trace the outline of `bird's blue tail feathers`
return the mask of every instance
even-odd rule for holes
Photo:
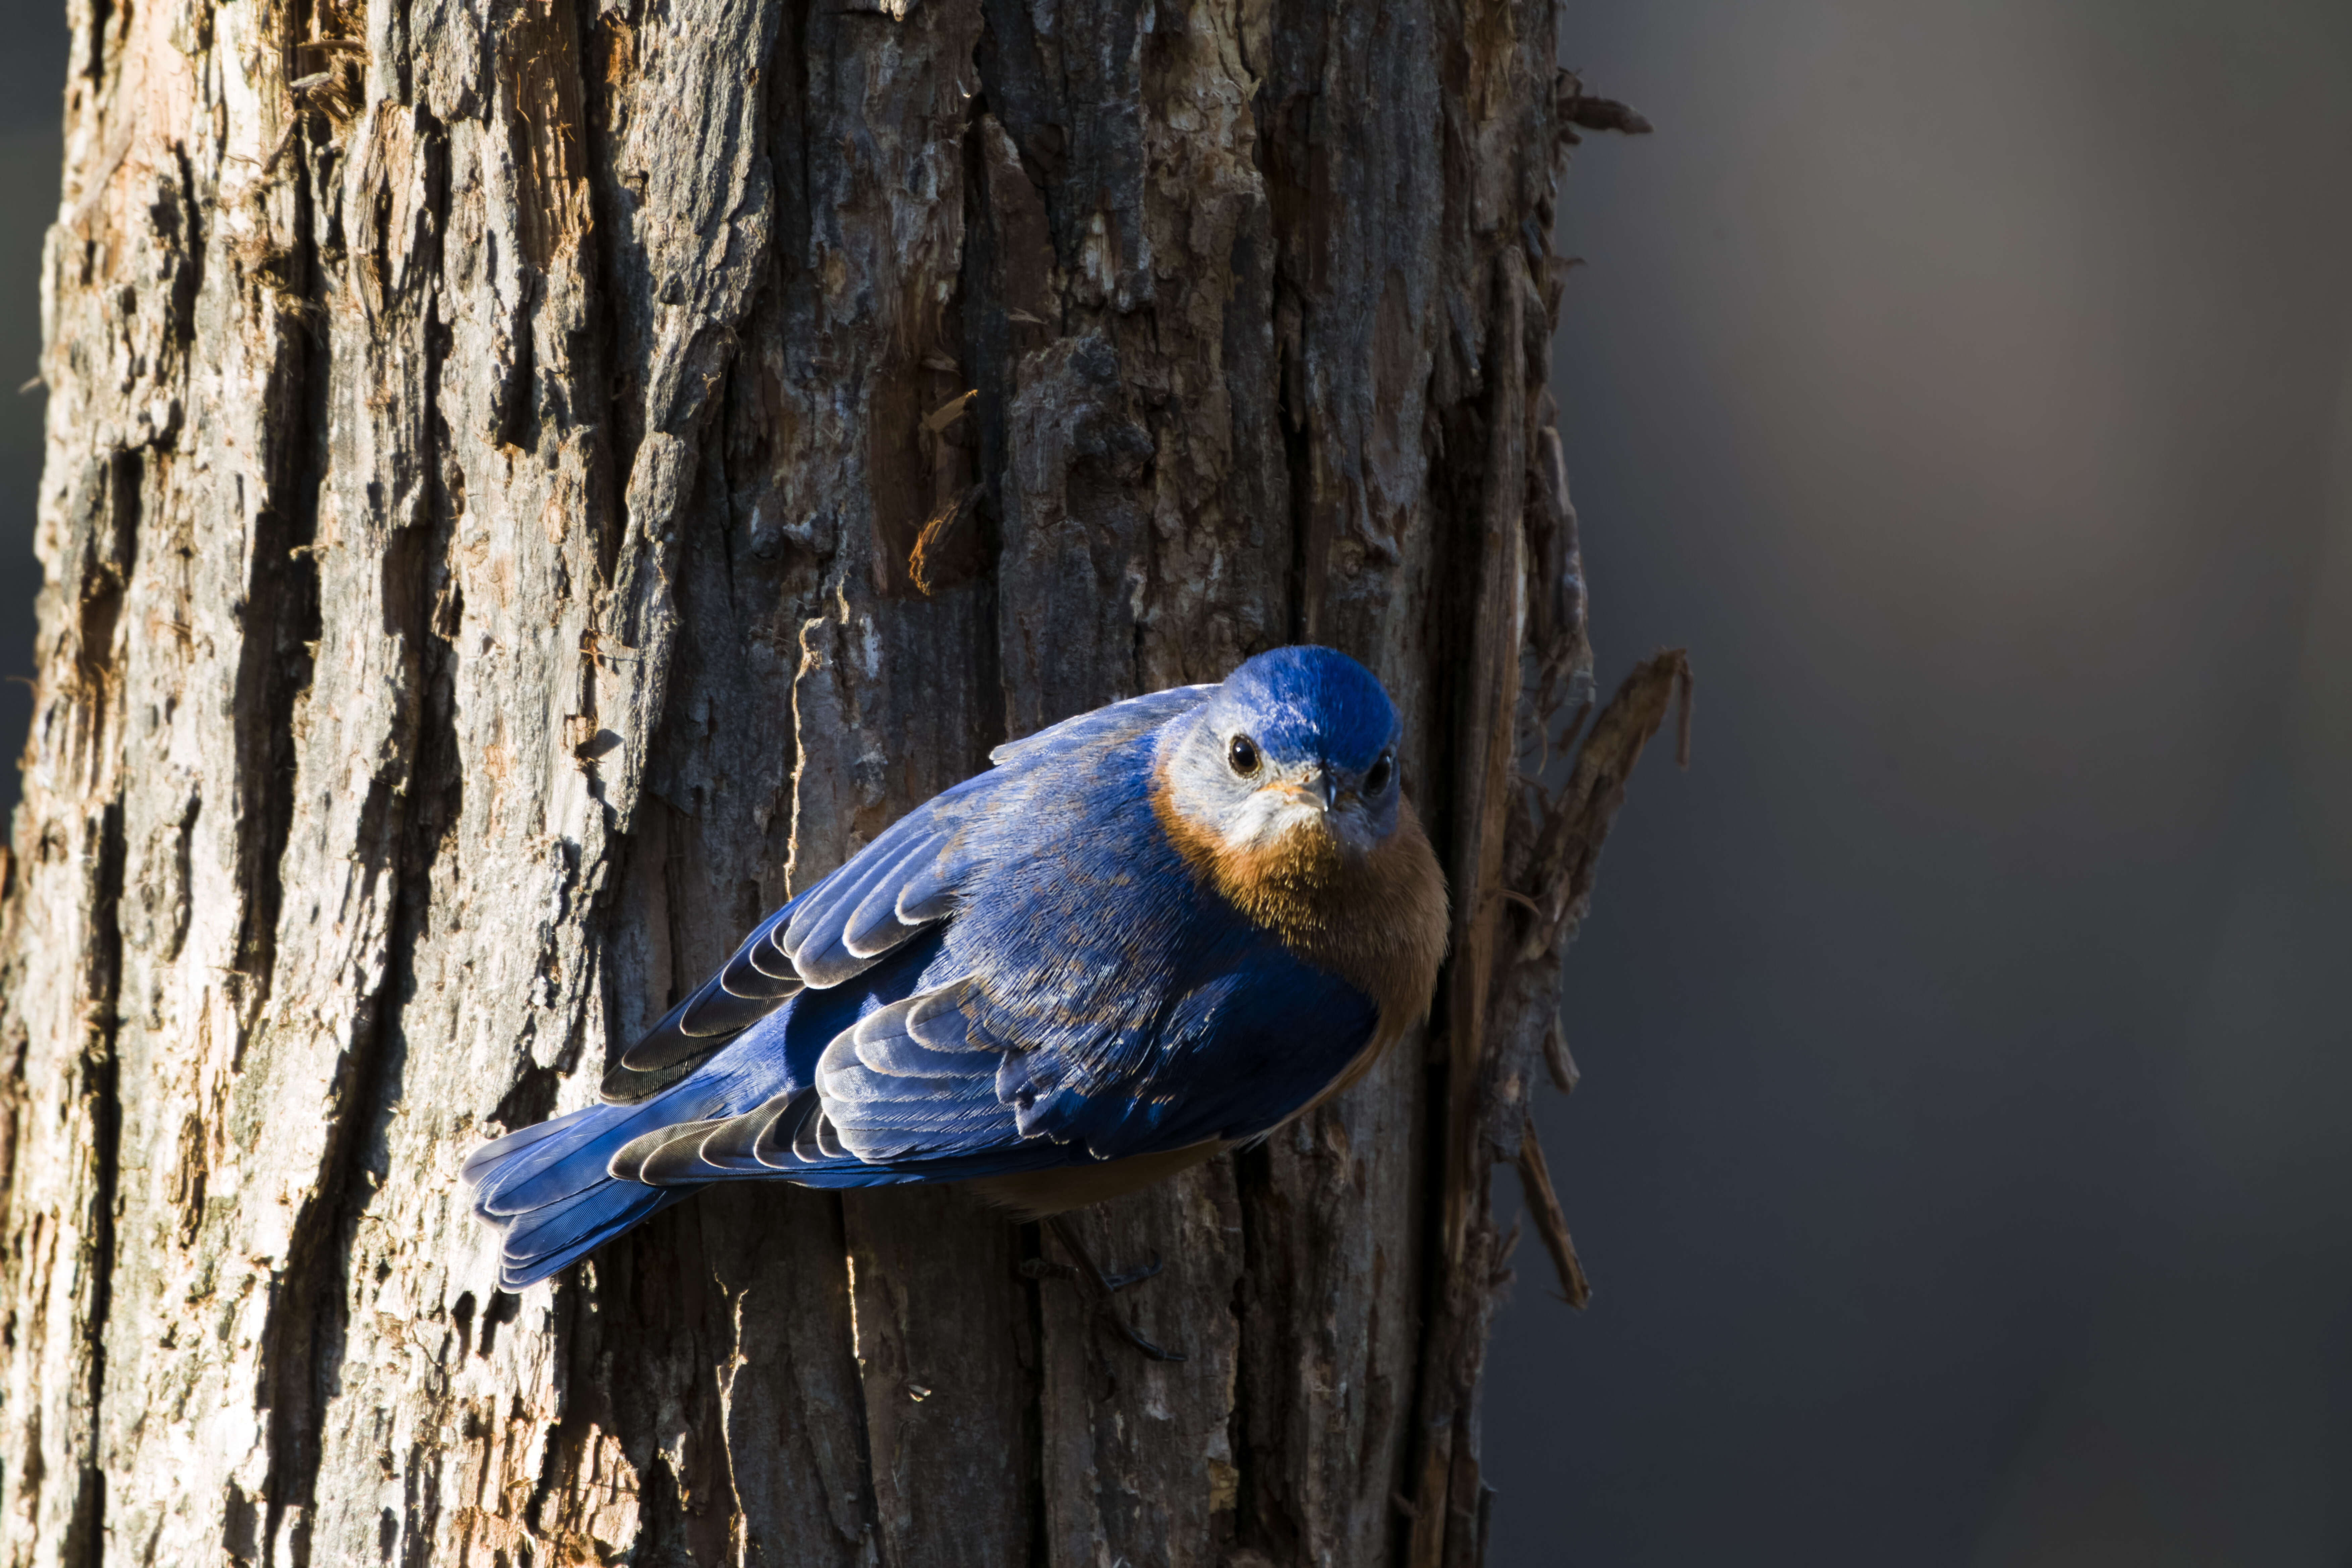
[[[611,1238],[698,1190],[699,1184],[653,1185],[614,1177],[609,1171],[614,1155],[635,1138],[680,1124],[740,1114],[788,1086],[789,1070],[752,1039],[739,1037],[684,1080],[639,1103],[599,1103],[516,1131],[481,1147],[469,1157],[460,1173],[477,1215],[500,1232],[500,1288],[514,1290],[546,1278]]]
[[[477,1214],[500,1232],[499,1287],[513,1291],[550,1276],[600,1245],[699,1189],[691,1186],[656,1187],[615,1179],[607,1173],[612,1155],[633,1136],[674,1119],[657,1110],[657,1100],[640,1106],[597,1104],[517,1131],[483,1146],[468,1159],[462,1173]]]
[[[632,1142],[667,1131],[687,1135],[791,1100],[806,1089],[806,1068],[796,1071],[786,1041],[803,998],[798,997],[729,1043],[684,1079],[638,1102],[595,1104],[512,1132],[476,1150],[461,1170],[476,1215],[500,1232],[500,1289],[519,1291],[708,1184],[695,1176],[787,1178],[819,1186],[861,1186],[906,1180],[905,1174],[873,1168],[836,1150],[809,1161],[789,1156],[778,1166],[739,1158],[724,1168],[705,1163],[657,1178],[644,1171],[643,1147],[622,1177],[613,1174],[614,1161]],[[864,991],[817,994],[833,1007],[809,1010],[815,1051],[844,1022],[854,1022]]]

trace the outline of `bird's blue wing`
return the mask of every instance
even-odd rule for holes
[[[1183,1148],[1208,1140],[1240,1142],[1263,1134],[1306,1105],[1341,1074],[1367,1046],[1379,1022],[1375,1004],[1345,984],[1269,947],[1160,1001],[1150,1019],[1130,1018],[1103,1049],[1079,1042],[1005,1054],[993,1086],[999,1100],[1012,1108],[1022,1136],[1079,1146],[1094,1160],[1106,1161]],[[997,1004],[985,1009],[992,1026],[1004,1027],[1013,1011]],[[1149,1036],[1139,1060],[1130,1042],[1136,1035]]]
[[[944,793],[899,820],[840,867],[759,923],[727,961],[631,1047],[602,1086],[606,1100],[625,1104],[644,1100],[680,1080],[723,1045],[806,988],[833,989],[861,973],[950,911],[960,821],[974,799],[1001,780],[985,773]]]
[[[698,1098],[692,1116],[666,1117],[613,1138],[604,1152],[612,1176],[656,1186],[777,1176],[820,1187],[858,1186],[1004,1173],[1067,1162],[1067,1152],[1023,1137],[1014,1114],[993,1089],[1003,1050],[969,1037],[961,1010],[966,983],[940,975],[941,957],[934,936],[833,994],[805,991],[777,1016],[744,1037],[775,1065],[755,1095],[739,1097],[721,1112],[713,1096]],[[688,1083],[697,1082],[742,1052],[741,1043],[719,1054]]]
[[[1262,1134],[1313,1099],[1363,1049],[1378,1020],[1370,1001],[1343,984],[1274,952],[1244,968],[1219,974],[1150,1010],[1149,1044],[1120,1068],[1114,1054],[1061,1046],[1011,1047],[984,1033],[974,1016],[1003,1025],[1012,1017],[969,978],[930,986],[869,1011],[826,1044],[807,1087],[780,1091],[734,1116],[672,1121],[608,1150],[612,1174],[656,1186],[775,1176],[824,1188],[975,1178],[1098,1163]]]
[[[997,747],[991,753],[991,762],[1000,767],[1052,754],[1065,754],[1102,742],[1114,742],[1152,729],[1202,703],[1217,689],[1213,683],[1167,689],[1085,712]]]
[[[920,932],[955,912],[958,889],[1004,847],[999,826],[1019,814],[987,808],[996,795],[1030,799],[1078,759],[1133,742],[1203,700],[1213,687],[1196,686],[1158,692],[1089,712],[996,749],[991,770],[950,789],[908,814],[836,869],[759,923],[729,959],[629,1048],[601,1086],[607,1101],[638,1103],[682,1081],[724,1045],[804,989],[835,988],[861,974]]]

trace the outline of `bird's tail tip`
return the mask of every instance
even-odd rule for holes
[[[475,1150],[460,1173],[476,1216],[499,1233],[499,1289],[516,1291],[547,1278],[694,1191],[693,1187],[658,1187],[616,1179],[608,1171],[612,1155],[628,1133],[633,1107],[597,1104],[506,1135]]]

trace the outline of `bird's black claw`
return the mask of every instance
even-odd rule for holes
[[[1034,1279],[1074,1275],[1093,1290],[1097,1313],[1123,1339],[1149,1359],[1179,1363],[1189,1359],[1184,1352],[1164,1349],[1144,1336],[1117,1310],[1112,1299],[1116,1291],[1158,1274],[1163,1266],[1157,1256],[1149,1265],[1115,1275],[1106,1275],[1065,1219],[1054,1215],[1045,1223],[1076,1261],[1076,1267],[1053,1264],[1042,1258],[1027,1260],[1022,1265],[1024,1275]]]
[[[1185,1352],[1163,1349],[1146,1338],[1130,1324],[1125,1321],[1106,1300],[1101,1309],[1101,1313],[1125,1340],[1148,1358],[1165,1363],[1185,1363],[1189,1358]]]
[[[1107,1290],[1115,1293],[1156,1276],[1162,1271],[1163,1261],[1156,1255],[1150,1263],[1123,1271],[1106,1272],[1102,1279]]]

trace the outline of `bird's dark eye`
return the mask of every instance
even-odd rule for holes
[[[1377,795],[1385,790],[1393,773],[1393,763],[1391,754],[1383,752],[1366,774],[1364,788],[1367,795]]]
[[[1246,735],[1236,734],[1230,742],[1227,757],[1235,774],[1246,776],[1255,773],[1260,769],[1261,760],[1257,748]]]

